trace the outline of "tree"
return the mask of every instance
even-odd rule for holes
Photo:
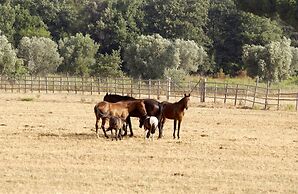
[[[61,56],[64,58],[63,62],[59,67],[59,71],[64,73],[68,73],[72,75],[77,75],[84,76],[89,75],[91,66],[93,66],[94,65],[96,61],[95,56],[99,48],[99,45],[92,40],[88,34],[84,36],[83,34],[79,33],[78,33],[74,36],[66,37],[59,41],[59,48]]]
[[[176,72],[182,76],[193,72],[197,72],[198,68],[204,69],[205,61],[207,54],[202,47],[197,45],[194,41],[186,41],[179,39],[173,41],[163,38],[159,35],[152,36],[140,36],[135,43],[130,44],[124,51],[124,60],[127,65],[127,69],[129,70],[129,74],[136,78],[141,77],[146,79],[150,79],[163,78],[167,73],[167,76],[172,75]]]
[[[283,31],[277,22],[264,17],[260,17],[256,15],[249,13],[243,13],[242,18],[242,26],[241,24],[243,39],[244,43],[246,44],[265,45],[273,41],[279,41],[281,40],[283,35]]]
[[[15,16],[14,28],[16,33],[14,37],[14,41],[16,45],[17,45],[22,38],[26,36],[29,37],[44,37],[48,38],[50,37],[50,33],[47,29],[47,27],[39,16],[32,16],[29,11],[29,10],[22,8],[18,5],[19,6],[15,6],[16,18]]]
[[[208,50],[211,62],[216,64],[210,68],[212,73],[219,72],[221,69],[226,74],[233,76],[237,75],[237,72],[243,68],[242,61],[241,59],[243,42],[241,32],[242,32],[241,27],[241,13],[237,10],[233,0],[210,0],[210,8],[208,12],[208,19],[207,33],[212,42],[212,43]]]
[[[292,62],[292,58],[293,58],[292,54],[291,45],[290,47],[291,41],[288,39],[284,38],[279,42],[272,42],[264,46],[257,46],[253,45],[249,46],[249,45],[244,47],[243,60],[247,66],[249,75],[252,76],[259,76],[262,80],[269,81],[280,81],[288,78],[290,74],[290,70]]]
[[[96,61],[96,62],[91,68],[91,74],[92,76],[111,77],[119,77],[123,76],[123,72],[121,70],[121,65],[122,61],[121,59],[120,52],[119,50],[117,51],[113,51],[111,55],[105,54],[100,54]]]
[[[5,36],[7,37],[10,42],[13,42],[13,39],[15,32],[14,26],[13,26],[15,22],[15,11],[13,7],[8,4],[9,5],[0,5],[0,29]]]
[[[144,21],[147,27],[145,29],[145,34],[151,34],[155,33],[159,34],[163,37],[169,39],[176,39],[178,38],[186,40],[194,40],[197,44],[202,45],[208,45],[209,41],[204,31],[207,23],[208,15],[209,1],[203,0],[147,0],[143,9],[145,14]]]
[[[113,50],[117,50],[125,47],[129,43],[133,41],[141,31],[142,26],[143,22],[143,15],[141,7],[143,0],[118,0],[116,1],[101,1],[89,3],[84,10],[82,14],[85,21],[89,24],[86,32],[89,33],[94,40],[100,43],[101,47],[101,53],[112,53]]]
[[[291,46],[292,54],[292,61],[290,69],[290,75],[293,76],[298,76],[298,48],[292,47]]]
[[[57,67],[61,64],[62,60],[58,52],[58,46],[55,42],[48,38],[40,37],[36,37],[28,38],[30,37],[26,37],[22,38],[18,47],[18,57],[22,58],[24,60],[24,64],[25,66],[28,70],[30,74],[35,75],[45,75],[51,73],[56,73],[57,69]]]
[[[154,79],[163,77],[165,69],[178,66],[179,57],[175,55],[175,49],[172,44],[171,41],[163,38],[160,35],[146,36],[141,35],[136,41],[137,42],[129,44],[124,50],[124,61],[126,64],[126,69],[128,69],[128,74],[135,78]]]
[[[25,71],[22,65],[22,60],[18,59],[16,53],[15,49],[12,47],[11,43],[9,43],[7,38],[3,34],[2,36],[0,32],[0,73],[1,75],[14,76],[25,73]]]

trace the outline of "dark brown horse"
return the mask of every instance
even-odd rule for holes
[[[174,103],[166,102],[162,102],[163,106],[163,110],[161,122],[161,132],[163,129],[164,124],[167,118],[168,119],[174,120],[174,128],[173,137],[175,140],[175,134],[177,122],[178,120],[178,130],[177,134],[178,140],[180,137],[180,127],[184,114],[184,109],[188,110],[188,103],[190,99],[190,94],[188,95],[184,94],[184,97],[179,101]]]
[[[142,99],[144,102],[146,110],[148,116],[156,116],[159,122],[160,123],[162,111],[162,104],[156,100],[152,99]],[[115,102],[131,100],[139,100],[129,96],[123,96],[115,94],[110,94],[106,93],[103,100],[109,102]],[[130,113],[128,119],[127,117],[126,123],[128,124],[130,131],[130,136],[133,136],[131,121],[130,117],[137,117],[141,118],[140,121],[140,125],[139,127],[141,128],[143,121],[144,123],[143,117],[140,117],[140,113],[136,111],[134,111]],[[161,137],[160,124],[159,126],[159,137]]]
[[[95,123],[97,137],[98,135],[98,122],[101,117],[102,121],[102,125],[101,127],[103,130],[105,137],[108,137],[105,130],[104,125],[105,127],[106,120],[113,116],[119,117],[120,119],[125,120],[126,120],[129,115],[133,113],[138,113],[138,117],[143,120],[147,115],[145,105],[143,100],[135,100],[131,101],[122,101],[115,103],[105,102],[107,101],[100,102],[95,105],[94,110],[96,117],[96,125]]]

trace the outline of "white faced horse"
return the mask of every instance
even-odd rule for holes
[[[153,116],[147,116],[143,122],[145,131],[145,138],[149,138],[151,134],[151,137],[153,141],[153,136],[155,132],[158,127],[158,121],[157,117]],[[140,127],[142,127],[141,125],[140,123]]]

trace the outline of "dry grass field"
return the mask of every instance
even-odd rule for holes
[[[95,119],[93,108],[96,102],[101,100],[102,96],[88,96],[57,94],[16,94],[0,93],[0,193],[253,193],[298,193],[298,112],[269,111],[237,109],[233,107],[217,108],[209,106],[204,107],[199,103],[192,101],[183,121],[180,140],[172,139],[172,132],[173,122],[168,120],[165,125],[165,135],[163,139],[145,142],[143,130],[138,128],[136,118],[133,122],[135,136],[131,138],[126,137],[121,141],[114,141],[102,137],[102,131],[99,139],[95,137],[94,127]]]

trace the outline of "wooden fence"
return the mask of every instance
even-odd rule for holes
[[[112,93],[124,95],[129,95],[138,98],[154,98],[159,99],[164,98],[168,100],[172,97],[180,97],[185,93],[191,92],[192,97],[199,99],[200,102],[227,103],[237,106],[249,107],[253,108],[260,107],[264,109],[274,108],[279,109],[286,106],[289,109],[293,109],[298,110],[298,92],[282,92],[282,89],[271,89],[268,84],[264,87],[260,87],[257,81],[255,85],[235,84],[216,82],[210,82],[202,79],[200,82],[182,82],[176,83],[170,80],[138,80],[123,78],[109,78],[59,77],[55,76],[49,77],[39,77],[25,76],[18,79],[12,79],[2,76],[0,79],[0,91],[12,92],[37,93],[62,93],[89,94]]]

